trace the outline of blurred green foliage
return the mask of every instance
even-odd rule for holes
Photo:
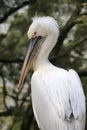
[[[32,68],[26,79],[25,84],[25,88],[23,88],[21,92],[17,92],[16,89],[17,84],[19,79],[22,66],[23,62],[26,52],[28,44],[28,40],[27,33],[29,26],[30,25],[32,21],[32,17],[36,16],[34,15],[46,16],[48,15],[53,17],[58,21],[60,28],[60,36],[65,37],[60,44],[62,46],[57,45],[56,49],[54,48],[49,58],[51,62],[57,66],[62,67],[68,70],[70,68],[74,69],[78,72],[81,77],[82,82],[85,94],[87,100],[87,4],[86,0],[52,0],[30,0],[29,4],[27,0],[14,0],[8,1],[2,0],[0,3],[0,24],[1,22],[0,29],[0,80],[1,84],[0,91],[0,130],[37,130],[38,128],[33,115],[31,104],[31,100],[30,81],[32,73]],[[56,53],[55,54],[57,48],[58,52]]]

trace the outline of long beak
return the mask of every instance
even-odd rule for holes
[[[38,37],[32,38],[30,41],[30,42],[27,54],[26,55],[25,59],[22,70],[19,82],[17,87],[19,91],[20,89],[21,91],[21,87],[22,88],[25,77],[31,67],[34,60],[35,60],[38,48],[37,41],[38,43],[38,39],[39,40],[43,37],[39,36]]]

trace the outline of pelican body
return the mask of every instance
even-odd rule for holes
[[[32,76],[31,82],[32,102],[33,109],[36,120],[38,125],[41,130],[84,130],[85,128],[85,98],[80,79],[78,75],[75,71],[71,69],[68,71],[61,68],[59,68],[51,64],[48,59],[49,54],[55,45],[57,41],[57,39],[59,35],[59,27],[56,21],[51,17],[35,17],[28,31],[28,36],[30,40],[29,48],[25,59],[22,71],[19,82],[18,87],[19,91],[21,89],[26,75],[31,67],[32,66],[33,66],[34,72]]]

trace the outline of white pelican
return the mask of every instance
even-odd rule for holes
[[[55,45],[56,44],[59,33],[59,28],[57,22],[51,17],[35,17],[28,31],[28,36],[30,40],[30,44],[29,47],[24,63],[23,67],[18,86],[18,89],[21,89],[25,77],[31,66],[33,66],[34,72],[34,73],[31,80],[32,102],[33,109],[36,120],[38,125],[41,130],[84,130],[85,128],[85,98],[81,82],[78,75],[75,71],[71,69],[68,71],[61,68],[58,68],[51,64],[48,59],[49,54]]]

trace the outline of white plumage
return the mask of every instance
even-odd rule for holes
[[[48,58],[50,52],[55,45],[59,34],[59,29],[57,23],[53,18],[49,17],[37,17],[39,18],[35,18],[29,29],[28,34],[28,35],[31,40],[32,36],[34,38],[40,36],[43,38],[39,40],[39,44],[37,48],[38,51],[35,51],[34,56],[35,57],[32,63],[34,69],[34,73],[31,80],[32,100],[32,104],[34,112],[35,117],[39,127],[42,130],[84,130],[85,128],[85,97],[83,91],[81,82],[78,75],[75,71],[71,69],[68,71],[64,70],[64,69],[53,66],[49,61]]]
[[[81,83],[78,76],[74,70],[69,70],[69,72],[59,68],[57,68],[51,65],[49,67],[49,65],[44,67],[44,70],[38,70],[33,74],[31,82],[32,88],[32,101],[34,113],[38,124],[41,129],[42,130],[84,130],[85,120],[85,100],[82,88]]]

